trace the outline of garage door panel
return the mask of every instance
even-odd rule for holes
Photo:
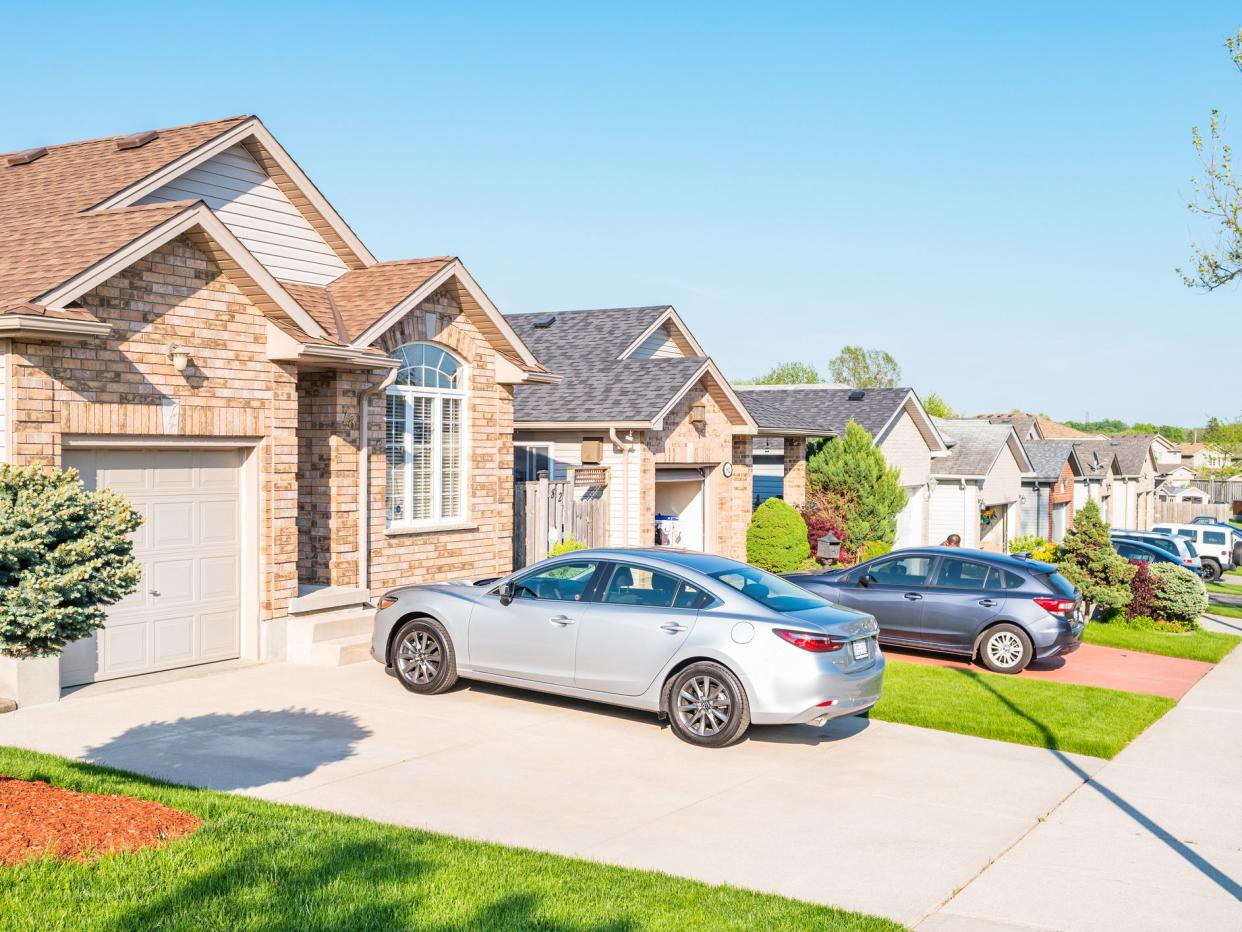
[[[106,451],[100,450],[93,453],[95,477],[94,482],[97,488],[111,488],[124,494],[147,492],[151,482],[150,470],[151,462],[142,451]]]
[[[191,499],[171,501],[160,501],[152,503],[149,508],[149,534],[150,548],[158,550],[181,547],[192,547],[195,543],[194,526],[195,502]]]
[[[238,613],[232,609],[211,612],[204,612],[200,616],[199,639],[199,652],[204,659],[215,659],[236,656],[238,652],[238,642],[239,620]]]
[[[193,558],[187,558],[161,560],[152,562],[151,587],[156,607],[163,607],[175,604],[191,602],[196,598],[195,588],[196,566],[197,561]]]
[[[144,620],[137,620],[133,622],[109,625],[105,632],[93,636],[99,639],[99,673],[105,676],[123,675],[143,671],[150,667],[148,648],[149,638],[149,626]]]
[[[195,647],[194,616],[190,614],[155,619],[153,626],[153,664],[157,666],[171,665],[191,661],[195,658]]]
[[[238,454],[234,451],[202,451],[199,456],[198,467],[199,471],[198,488],[204,491],[218,491],[222,492],[237,491],[239,487]]]
[[[203,558],[197,561],[199,577],[199,598],[204,601],[236,600],[239,595],[239,561],[234,555]]]
[[[151,582],[152,575],[150,563],[144,561],[139,564],[142,572],[137,589],[108,608],[109,620],[116,617],[123,617],[130,612],[139,611],[150,607],[151,597],[149,591],[152,587]]]
[[[194,453],[181,451],[158,451],[154,456],[150,464],[151,490],[160,493],[188,491],[195,487]]]
[[[234,545],[238,543],[239,524],[238,519],[238,501],[234,498],[199,502],[198,507],[198,544],[206,546]]]

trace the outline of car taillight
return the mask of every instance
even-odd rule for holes
[[[1033,601],[1046,611],[1052,614],[1068,614],[1073,612],[1077,604],[1075,600],[1044,597],[1036,597]]]
[[[821,653],[839,651],[846,642],[840,639],[818,633],[785,629],[774,629],[778,636],[797,647],[807,651]]]

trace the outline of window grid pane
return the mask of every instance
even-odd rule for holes
[[[387,400],[386,434],[385,449],[386,471],[385,500],[386,514],[388,522],[399,522],[405,518],[405,469],[406,461],[405,444],[406,422],[406,403],[404,398],[398,395],[388,395]]]
[[[431,519],[433,499],[432,491],[434,462],[432,453],[433,437],[435,428],[434,411],[434,397],[412,396],[409,400],[410,405],[411,471],[410,485],[411,489],[410,520]]]
[[[461,398],[445,397],[441,399],[441,518],[460,517],[461,490]]]

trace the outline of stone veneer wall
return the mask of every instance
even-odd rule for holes
[[[63,435],[128,435],[148,438],[227,437],[258,442],[261,510],[262,618],[280,617],[297,590],[297,406],[295,369],[266,359],[266,320],[248,298],[187,238],[177,238],[83,296],[79,303],[114,327],[106,337],[68,343],[12,342],[12,452],[14,462],[60,465]],[[178,373],[167,356],[170,342],[188,349],[192,364]],[[177,401],[175,424],[160,402]]]

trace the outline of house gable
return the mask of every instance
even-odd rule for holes
[[[188,169],[156,190],[137,201],[138,205],[202,199],[247,248],[277,279],[308,284],[327,284],[346,272],[348,267],[299,209],[291,201],[244,145],[239,143]]]
[[[621,360],[629,358],[640,359],[653,359],[691,357],[703,357],[707,355],[675,310],[670,307],[622,351],[617,358]]]

